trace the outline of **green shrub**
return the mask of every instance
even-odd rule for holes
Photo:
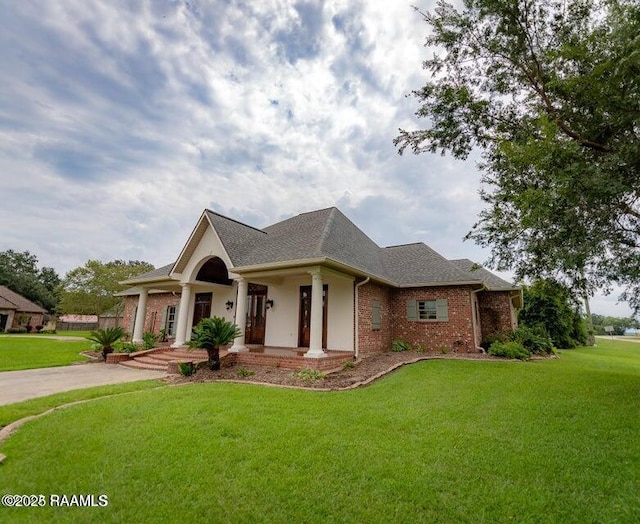
[[[7,329],[7,333],[14,334],[24,334],[28,333],[28,331],[26,327],[18,327],[16,328],[11,328]]]
[[[355,367],[355,362],[351,361],[348,361],[344,363],[343,368],[346,369],[350,369]]]
[[[150,332],[145,332],[142,337],[143,341],[143,346],[145,350],[153,349],[155,346],[158,339],[158,337],[154,333],[149,331]]]
[[[101,345],[103,358],[106,362],[106,358],[109,353],[113,352],[113,346],[124,334],[124,329],[120,327],[112,327],[114,328],[100,329],[91,332],[89,336],[85,337],[89,340],[97,343]]]
[[[493,356],[514,359],[526,360],[530,357],[530,353],[523,345],[516,341],[511,341],[509,342],[494,342],[490,347],[488,353]]]
[[[255,375],[255,371],[242,367],[240,367],[237,371],[237,376],[241,378],[244,378]]]
[[[325,373],[314,369],[308,368],[303,368],[298,371],[293,375],[303,380],[322,380],[326,377]]]
[[[134,342],[130,341],[124,342],[126,341],[120,341],[113,344],[113,348],[115,352],[122,353],[129,353],[136,352],[140,349],[139,345]]]
[[[178,364],[178,368],[181,375],[186,376],[190,376],[195,372],[195,368],[193,362],[179,362]]]
[[[40,331],[40,334],[55,334],[58,332],[54,329],[55,330],[48,329],[50,330],[42,329],[44,330]]]
[[[521,344],[532,354],[549,354],[553,353],[553,344],[550,336],[546,329],[541,324],[533,327],[522,325],[513,332],[513,339]]]
[[[491,347],[493,343],[498,342],[508,342],[513,340],[513,331],[509,330],[504,331],[495,332],[487,336],[480,344],[483,349],[487,350]]]
[[[405,340],[403,339],[397,338],[392,341],[392,351],[395,352],[400,352],[407,351],[412,349],[411,345]]]

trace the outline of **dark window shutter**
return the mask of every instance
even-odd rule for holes
[[[372,301],[371,305],[372,311],[372,330],[379,330],[381,327],[381,307],[379,301]]]
[[[407,320],[412,321],[416,321],[418,320],[417,311],[417,305],[416,300],[409,299],[406,301],[407,315]]]
[[[436,316],[437,320],[444,321],[448,321],[448,299],[440,299],[436,301]]]

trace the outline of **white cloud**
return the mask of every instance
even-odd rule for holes
[[[188,1],[150,1],[131,4],[78,0],[59,2],[13,2],[5,6],[0,25],[2,83],[0,87],[0,222],[4,225],[0,249],[30,250],[42,263],[63,273],[91,259],[144,259],[161,266],[176,257],[204,206],[260,227],[296,213],[337,204],[380,245],[424,241],[447,256],[486,260],[487,253],[461,239],[475,221],[481,206],[477,191],[480,178],[472,161],[465,163],[434,155],[398,156],[392,142],[399,128],[415,126],[415,101],[404,96],[422,83],[426,26],[408,2],[327,0],[323,2],[264,1],[258,2]],[[422,1],[418,6],[428,9],[434,2]]]

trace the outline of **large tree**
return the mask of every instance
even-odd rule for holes
[[[450,153],[464,160],[475,147],[481,151],[482,198],[487,204],[468,237],[491,249],[490,265],[499,269],[514,269],[518,277],[554,277],[586,293],[615,282],[626,287],[625,296],[636,309],[640,308],[640,50],[640,4],[635,0],[465,0],[460,10],[441,0],[433,12],[421,13],[431,30],[426,43],[437,51],[423,66],[431,75],[423,88],[413,93],[421,105],[416,115],[427,120],[426,129],[401,131],[395,142],[401,151]]]
[[[47,309],[50,313],[55,313],[59,300],[59,291],[60,279],[54,269],[49,267],[38,268],[38,262],[37,257],[28,251],[18,252],[11,250],[0,252],[0,285],[4,285],[33,302]]]
[[[528,286],[523,286],[524,300],[524,308],[518,312],[519,325],[534,328],[541,325],[547,331],[556,347],[561,348],[572,348],[587,343],[587,327],[581,312],[578,297],[569,289],[556,281],[548,279],[541,279]]]
[[[63,281],[63,288],[60,307],[63,313],[78,314],[101,314],[115,307],[120,301],[114,294],[124,289],[120,282],[134,276],[154,269],[154,266],[146,262],[117,260],[104,263],[97,260],[89,260],[82,266],[68,272]]]

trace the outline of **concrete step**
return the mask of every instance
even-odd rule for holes
[[[207,358],[207,354],[206,351],[196,351],[176,350],[178,351],[165,352],[158,354],[152,355],[155,357],[162,358],[168,360],[193,359],[198,360]]]
[[[137,357],[133,360],[140,363],[141,363],[160,366],[165,366],[166,368],[167,361],[163,359],[156,358],[156,356],[154,355],[150,355],[148,356]]]
[[[160,364],[162,365],[155,364],[151,364],[140,362],[133,360],[124,361],[119,363],[119,365],[132,368],[139,369],[149,369],[153,370],[166,371],[166,364]]]

